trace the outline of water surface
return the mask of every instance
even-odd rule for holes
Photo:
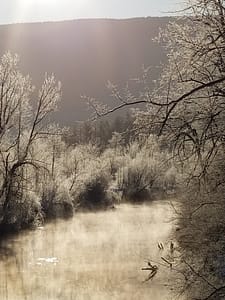
[[[154,202],[148,205],[120,205],[116,210],[93,213],[77,213],[74,218],[66,221],[62,220],[48,224],[34,231],[26,231],[2,243],[0,266],[0,300],[54,300],[58,299],[65,300],[109,300],[135,300],[140,299],[165,300],[174,299],[170,292],[170,287],[166,284],[170,275],[170,270],[163,267],[159,268],[157,275],[150,281],[144,282],[149,273],[140,269],[146,266],[146,260],[150,259],[158,262],[163,254],[158,248],[158,242],[163,243],[165,249],[169,248],[172,226],[171,218],[174,212],[167,202]]]

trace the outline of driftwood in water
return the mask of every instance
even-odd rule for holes
[[[167,263],[170,267],[171,269],[172,267],[172,263],[168,261],[168,260],[163,257],[161,257],[162,260]]]
[[[163,250],[164,248],[163,244],[160,242],[158,242],[158,246],[159,250]]]
[[[148,263],[148,267],[145,267],[140,270],[143,270],[150,271],[149,275],[148,276],[144,281],[145,282],[150,280],[156,275],[158,270],[158,266],[154,265],[153,266],[149,260]]]

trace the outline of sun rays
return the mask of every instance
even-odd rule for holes
[[[85,17],[85,13],[88,17],[91,13],[91,9],[92,5],[90,0],[17,0],[14,4],[11,9],[11,13],[12,19],[15,19],[14,23],[29,22],[34,22],[54,20],[58,20],[71,19],[75,18],[79,16],[81,17]]]

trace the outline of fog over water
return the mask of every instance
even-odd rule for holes
[[[147,266],[146,260],[150,259],[159,262],[162,254],[156,245],[161,241],[166,249],[171,240],[172,220],[173,211],[168,203],[159,201],[148,205],[121,205],[115,210],[96,213],[80,213],[75,215],[73,219],[67,221],[63,220],[51,223],[34,231],[26,231],[1,243],[1,254],[0,269],[1,275],[0,300],[24,300],[61,299],[65,300],[74,299],[84,300],[93,299],[99,300],[116,299],[144,299],[165,300],[174,299],[170,292],[170,288],[167,284],[170,276],[170,270],[162,267],[151,281],[143,282],[148,276],[149,272],[140,269]]]

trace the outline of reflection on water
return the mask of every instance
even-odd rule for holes
[[[60,299],[97,300],[120,299],[128,300],[146,299],[159,300],[174,299],[166,285],[169,275],[169,270],[160,269],[156,276],[150,281],[143,283],[149,273],[140,269],[145,266],[146,259],[160,260],[160,254],[157,245],[159,241],[165,245],[170,243],[169,238],[172,225],[169,221],[172,215],[172,211],[168,203],[156,202],[149,205],[134,206],[130,205],[121,205],[116,210],[96,213],[80,213],[70,220],[51,223],[35,231],[25,232],[4,242],[0,246],[1,259],[0,264],[0,300],[42,300],[49,299],[53,300]]]

